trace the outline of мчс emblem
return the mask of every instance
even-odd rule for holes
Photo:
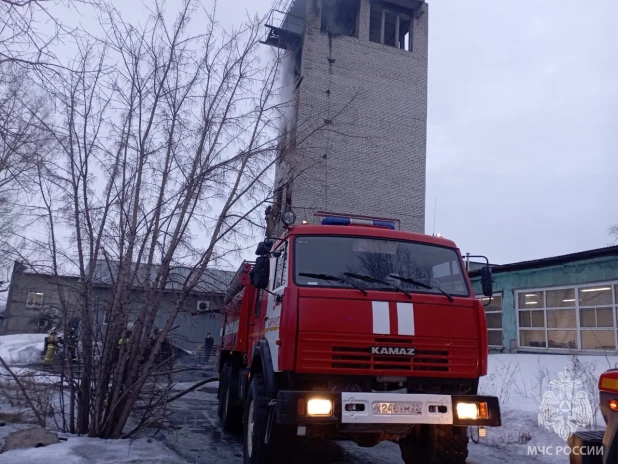
[[[414,356],[416,349],[411,347],[393,347],[373,346],[370,350],[371,354],[374,355],[399,356]]]
[[[558,374],[559,379],[550,381],[549,385],[550,389],[543,394],[538,416],[538,422],[539,426],[553,431],[566,441],[570,435],[576,431],[579,425],[583,427],[593,424],[593,415],[590,401],[587,392],[582,389],[582,382],[573,378],[567,370]]]

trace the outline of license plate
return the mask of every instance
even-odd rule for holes
[[[380,402],[374,402],[372,406],[373,414],[392,415],[422,415],[422,403],[418,402],[396,402],[392,403]]]

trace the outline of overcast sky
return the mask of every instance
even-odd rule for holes
[[[618,2],[614,0],[538,0],[532,3],[486,0],[467,2],[456,0],[430,1],[430,26],[427,233],[433,230],[434,202],[437,197],[436,231],[456,241],[464,251],[484,253],[497,263],[539,258],[605,246],[611,243],[607,228],[618,221],[618,34],[614,19],[618,16]]]
[[[610,225],[618,223],[618,130],[618,28],[614,26],[618,13],[618,0],[537,0],[531,2],[484,0],[430,0],[429,114],[428,119],[426,233],[434,232],[434,205],[437,198],[435,231],[455,241],[464,252],[487,255],[492,262],[499,264],[575,252],[609,245],[612,240],[607,231]],[[271,0],[221,0],[219,4],[219,18],[224,26],[238,25],[243,11],[266,13]],[[118,2],[132,17],[143,17],[143,4]]]

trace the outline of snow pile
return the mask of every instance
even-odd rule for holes
[[[11,367],[11,370],[18,378],[26,380],[30,383],[34,383],[38,385],[55,385],[59,386],[62,377],[60,373],[51,373],[35,369],[16,367]],[[14,384],[13,379],[9,372],[0,365],[0,390],[3,386],[3,384]],[[64,377],[64,384],[69,385],[68,381],[66,377]]]
[[[508,406],[515,407],[519,410],[538,413],[543,394],[550,389],[549,382],[558,379],[558,374],[567,371],[572,378],[581,382],[581,386],[593,403],[598,397],[598,381],[601,374],[607,370],[618,366],[618,356],[547,355],[527,354],[498,354],[489,356],[488,375],[480,379],[479,393],[493,395],[499,397],[501,406]],[[601,420],[600,413],[597,418]]]
[[[126,440],[105,440],[83,437],[69,437],[67,441],[45,447],[10,451],[0,455],[0,462],[15,464],[30,464],[35,463],[58,464],[188,464],[181,458],[162,443],[150,439]]]
[[[618,362],[618,356],[543,355],[519,353],[490,355],[488,375],[480,379],[479,394],[493,395],[499,397],[502,416],[502,427],[487,429],[487,437],[480,440],[480,445],[470,444],[470,456],[482,462],[492,462],[493,457],[500,458],[505,462],[515,462],[519,463],[538,462],[561,464],[568,462],[568,457],[563,454],[545,455],[538,454],[541,447],[565,447],[569,444],[550,428],[539,427],[538,419],[543,393],[553,390],[548,382],[558,380],[558,374],[566,371],[571,379],[581,382],[579,388],[587,393],[594,415],[593,430],[600,430],[606,427],[599,410],[598,397],[598,379],[603,372],[616,366]],[[536,446],[538,455],[533,454]]]
[[[42,352],[44,345],[45,334],[19,334],[15,335],[10,335],[0,336],[0,356],[8,365],[23,365],[41,362]]]

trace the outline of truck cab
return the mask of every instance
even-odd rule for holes
[[[467,456],[468,426],[500,426],[500,411],[497,398],[477,395],[479,378],[487,373],[488,349],[485,316],[482,303],[475,298],[460,252],[451,240],[396,230],[392,222],[326,216],[320,225],[289,225],[280,238],[263,241],[258,247],[256,263],[243,263],[227,298],[220,361],[219,412],[226,430],[243,428],[245,441],[245,464],[272,462],[284,445],[291,445],[299,437],[314,436],[353,440],[361,446],[373,446],[384,440],[398,441],[405,464],[464,463]],[[491,275],[489,269],[483,286],[491,293]]]

